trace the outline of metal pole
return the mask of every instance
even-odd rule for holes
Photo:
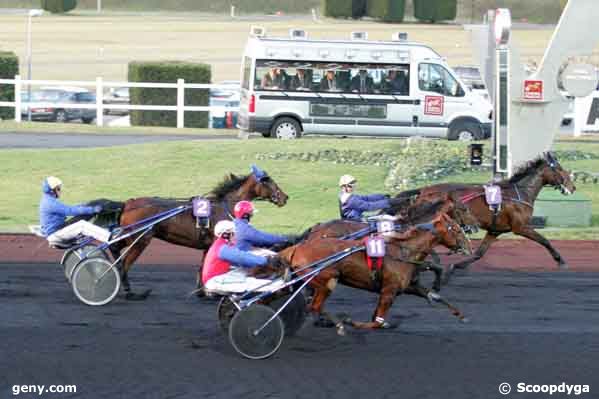
[[[101,13],[102,9],[102,0],[97,0],[97,12],[100,13]]]
[[[32,17],[30,13],[28,14],[27,33],[27,57],[28,69],[27,80],[31,80],[32,73],[31,50],[31,37]],[[27,88],[28,95],[28,99],[29,105],[31,102],[31,83],[28,83]],[[32,106],[28,105],[28,117],[27,119],[30,123],[31,119],[31,107]]]

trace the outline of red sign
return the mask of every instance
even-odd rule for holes
[[[434,115],[439,116],[443,115],[444,111],[444,97],[440,96],[425,96],[425,104],[424,115]]]
[[[539,80],[524,80],[524,94],[523,96],[525,100],[543,100],[543,81]]]

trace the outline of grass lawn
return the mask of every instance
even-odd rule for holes
[[[120,200],[141,196],[187,197],[207,192],[219,182],[227,172],[246,174],[250,164],[255,162],[267,171],[290,197],[288,205],[281,209],[266,203],[259,203],[260,214],[256,219],[256,225],[278,232],[298,232],[318,222],[338,217],[337,198],[337,182],[340,175],[347,173],[355,175],[360,182],[359,190],[364,193],[387,191],[384,182],[388,172],[387,167],[372,164],[362,165],[324,161],[277,160],[273,159],[256,160],[256,154],[285,153],[307,153],[327,149],[363,151],[376,148],[379,152],[400,152],[406,144],[405,140],[326,139],[318,138],[288,142],[265,139],[242,141],[213,141],[173,142],[122,147],[66,150],[2,150],[0,171],[3,178],[3,194],[0,200],[0,230],[23,230],[27,224],[37,224],[41,182],[46,175],[59,175],[64,181],[64,202],[77,203],[97,198],[108,198]],[[593,200],[593,227],[585,229],[549,229],[542,232],[551,238],[578,239],[599,239],[599,185],[577,183],[578,189]],[[429,182],[451,181],[464,182],[487,182],[490,176],[488,172],[466,172]],[[556,150],[579,150],[599,154],[599,143],[558,143]],[[570,169],[599,172],[597,161],[562,161],[563,166]],[[451,146],[462,146],[465,153],[465,144],[452,142]]]
[[[123,81],[127,79],[127,65],[132,60],[177,60],[208,63],[212,65],[212,77],[214,82],[233,79],[239,80],[241,58],[251,24],[266,26],[269,35],[287,37],[290,28],[304,28],[312,38],[349,38],[351,31],[367,31],[371,40],[389,40],[392,32],[400,31],[407,32],[411,40],[430,45],[449,60],[450,65],[473,64],[473,56],[470,35],[461,25],[441,24],[436,25],[408,23],[396,24],[325,19],[317,23],[308,18],[254,21],[245,19],[231,20],[228,16],[196,13],[120,13],[108,12],[101,15],[76,10],[64,16],[47,14],[34,19],[32,31],[33,79],[92,80],[101,75],[105,81]],[[0,50],[16,51],[21,61],[21,76],[26,74],[26,17],[18,15],[0,15]],[[514,29],[513,38],[519,44],[524,63],[530,60],[539,61],[552,33],[552,28],[529,30]]]

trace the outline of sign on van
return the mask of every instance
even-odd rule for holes
[[[524,91],[523,96],[524,100],[530,100],[543,101],[543,80],[524,80]]]
[[[427,115],[442,116],[444,112],[444,96],[425,96],[425,105],[424,114]]]

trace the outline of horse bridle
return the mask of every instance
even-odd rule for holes
[[[439,238],[440,236],[433,222],[429,222],[431,223],[426,223],[421,225],[417,225],[418,229],[423,229],[432,233],[435,237]],[[465,232],[463,227],[459,223],[454,223],[459,229],[465,239],[467,243],[471,244],[471,240]],[[450,253],[458,253],[465,250],[464,246],[458,242],[459,248],[452,248]],[[451,225],[446,224],[446,220],[441,220],[441,221],[448,232],[452,232],[454,227]]]
[[[275,204],[279,204],[279,202],[281,199],[281,191],[271,178],[268,176],[264,176],[263,178],[257,179],[258,183],[266,185],[271,191],[271,193],[270,198],[265,198],[263,199],[268,199]]]

